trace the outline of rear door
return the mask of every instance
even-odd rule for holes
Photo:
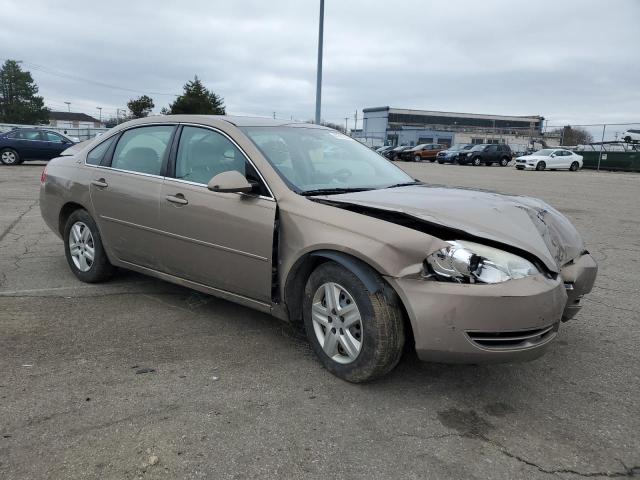
[[[163,234],[161,245],[164,272],[211,287],[270,304],[271,294],[274,225],[277,204],[264,182],[248,158],[227,134],[213,128],[185,125],[180,130],[178,147],[171,161],[170,173],[163,183],[160,199],[160,217]],[[255,194],[224,193],[208,191],[207,184],[216,174],[236,169],[255,184]]]
[[[163,179],[163,171],[166,166],[170,146],[176,125],[164,124],[135,127],[125,131],[115,140],[108,153],[99,166],[90,168],[92,176],[90,188],[91,198],[102,237],[109,251],[121,261],[156,270],[159,269],[161,252],[158,248],[158,239],[161,235],[159,231],[158,206]],[[86,157],[89,163],[92,152]]]

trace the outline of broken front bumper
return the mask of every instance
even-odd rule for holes
[[[416,351],[422,360],[456,363],[477,363],[518,361],[536,358],[541,355],[556,336],[561,320],[570,318],[577,312],[580,297],[591,290],[598,267],[588,253],[563,268],[562,273],[557,279],[549,279],[541,275],[489,285],[463,284],[425,280],[418,277],[386,278],[400,296],[406,308],[413,330]]]

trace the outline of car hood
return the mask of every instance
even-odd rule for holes
[[[471,235],[508,245],[529,252],[540,260],[551,271],[558,272],[563,265],[580,255],[585,249],[583,241],[575,228],[565,216],[541,200],[523,196],[510,196],[489,192],[466,189],[424,185],[418,185],[333,195],[322,197],[327,201],[368,207],[386,211],[397,212],[437,225],[463,231]]]

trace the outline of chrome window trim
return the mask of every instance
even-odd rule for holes
[[[253,195],[245,193],[239,193],[239,195],[247,196],[277,202],[272,190],[260,171],[244,150],[229,135],[217,128],[212,126],[195,123],[167,123],[155,122],[147,124],[137,125],[130,128],[121,130],[106,138],[90,150],[84,157],[84,165],[89,167],[150,177],[164,179],[201,187],[206,188],[207,184],[197,182],[193,182],[172,177],[151,174],[115,168],[107,166],[88,164],[86,160],[89,153],[102,144],[119,133],[123,133],[134,128],[144,127],[142,126],[174,125],[191,126],[201,128],[206,128],[222,135],[230,141],[242,154],[245,158],[253,167],[271,195],[270,196],[258,195]]]

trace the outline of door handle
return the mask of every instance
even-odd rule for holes
[[[166,200],[170,202],[182,205],[185,205],[189,203],[187,199],[185,198],[183,194],[179,193],[175,195],[170,195],[166,196]]]
[[[91,181],[91,184],[100,188],[104,188],[108,187],[108,183],[106,182],[105,182],[104,178],[100,178],[99,180],[95,180]]]

